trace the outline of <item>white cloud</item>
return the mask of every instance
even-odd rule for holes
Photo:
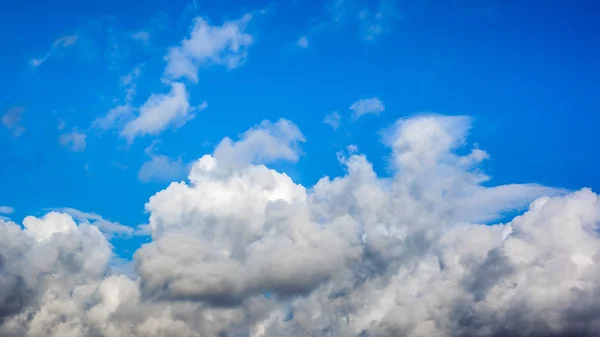
[[[7,206],[0,206],[0,214],[10,214],[14,212],[14,208]]]
[[[55,40],[51,48],[43,57],[31,59],[29,63],[31,67],[36,68],[42,64],[50,57],[56,53],[60,51],[73,45],[77,41],[78,37],[77,35],[73,35],[69,36],[64,36],[59,38]]]
[[[224,138],[216,147],[214,153],[215,158],[224,163],[237,165],[252,164],[264,164],[279,160],[297,161],[300,154],[298,144],[305,141],[304,137],[296,125],[286,119],[281,119],[275,123],[264,121],[260,124],[248,130],[241,135],[239,140],[234,142],[229,138]]]
[[[297,41],[297,45],[301,48],[308,48],[309,45],[308,40],[305,36],[303,36]]]
[[[0,220],[0,256],[4,256],[0,281],[0,336],[165,336],[410,336],[577,336],[598,335],[600,324],[598,297],[600,290],[600,197],[588,189],[570,192],[532,184],[491,185],[477,165],[489,156],[480,148],[468,149],[469,117],[420,116],[398,121],[384,132],[392,171],[388,177],[378,177],[370,161],[353,146],[338,156],[346,174],[334,178],[324,177],[308,188],[294,182],[289,176],[262,165],[276,159],[298,160],[301,132],[289,121],[265,122],[243,133],[238,141],[224,139],[211,154],[206,154],[194,163],[186,182],[176,182],[152,196],[145,206],[150,221],[136,229],[135,235],[150,234],[151,241],[136,251],[132,276],[126,267],[111,268],[110,262],[116,260],[98,227],[76,218],[92,219],[96,216],[52,212],[40,218],[26,217],[23,226]],[[498,225],[483,224],[522,207],[527,209],[523,214]],[[230,165],[240,158],[244,165]]]
[[[0,120],[3,125],[9,130],[13,132],[14,137],[18,137],[23,134],[25,130],[21,123],[22,116],[25,109],[22,107],[13,107],[9,109],[5,113]]]
[[[78,131],[77,129],[74,129],[70,132],[61,134],[59,138],[59,143],[64,146],[75,152],[81,152],[85,150],[86,146],[86,141],[87,135],[83,132]]]
[[[101,216],[95,213],[85,212],[72,208],[58,208],[53,211],[67,214],[75,220],[81,223],[85,223],[96,227],[108,238],[130,236],[133,234],[134,230],[133,228],[123,225],[117,222],[108,221]]]
[[[353,117],[355,120],[366,114],[373,114],[377,115],[385,110],[383,103],[378,97],[372,97],[374,98],[362,99],[353,103],[350,108],[353,112]]]
[[[341,120],[341,116],[337,111],[333,111],[333,112],[325,116],[323,123],[329,125],[335,130],[339,128]]]
[[[198,77],[197,73],[199,68],[205,65],[214,64],[222,64],[230,69],[238,67],[245,61],[247,54],[247,49],[253,42],[252,36],[245,32],[246,25],[251,20],[251,15],[247,14],[238,20],[225,22],[220,26],[212,26],[203,18],[196,18],[194,24],[188,37],[182,41],[180,45],[170,49],[166,57],[167,65],[164,73],[167,78],[176,80],[185,77],[194,82],[198,82]]]
[[[147,135],[156,135],[162,132],[169,127],[181,127],[188,121],[194,117],[193,112],[195,110],[190,108],[188,93],[184,84],[175,82],[171,83],[171,91],[167,94],[152,94],[140,109],[138,115],[126,124],[121,131],[121,135],[131,141],[136,137]]]

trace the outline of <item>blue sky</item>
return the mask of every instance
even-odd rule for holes
[[[527,3],[496,1],[430,2],[426,1],[378,2],[348,0],[324,2],[283,1],[227,2],[216,1],[130,2],[14,2],[2,5],[0,37],[4,46],[1,56],[0,113],[4,117],[0,126],[0,204],[15,209],[9,216],[17,221],[29,214],[40,215],[52,208],[69,207],[133,227],[149,221],[143,204],[172,180],[184,180],[189,163],[212,151],[223,137],[234,137],[264,120],[288,119],[297,125],[305,137],[298,163],[274,163],[297,182],[309,187],[324,175],[337,176],[343,173],[335,154],[352,143],[371,159],[376,172],[383,176],[389,171],[380,131],[398,119],[425,112],[473,116],[473,128],[468,139],[492,155],[483,165],[493,184],[533,182],[570,189],[589,187],[600,190],[599,162],[595,153],[599,109],[598,92],[600,45],[598,38],[598,5],[590,1]],[[169,52],[180,46],[200,17],[207,27],[234,26],[238,50],[220,46],[217,38],[204,59],[196,59],[197,80],[178,73],[168,74]],[[128,133],[117,123],[97,124],[119,105],[134,109],[132,119],[151,98],[164,99],[173,81],[184,84],[189,106],[184,114],[157,128],[140,123]],[[117,250],[126,256],[143,238],[114,241]],[[322,121],[335,111],[341,118],[336,128]]]

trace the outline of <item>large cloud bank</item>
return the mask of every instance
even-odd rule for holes
[[[78,224],[67,214],[52,212],[40,218],[26,217],[21,225],[0,220],[0,336],[108,337],[247,336],[577,336],[600,335],[600,239],[597,231],[600,220],[600,198],[588,189],[571,192],[530,184],[491,186],[477,165],[489,156],[482,149],[468,149],[465,139],[471,123],[467,117],[422,116],[399,121],[385,132],[393,174],[379,178],[366,157],[352,147],[338,156],[347,174],[333,179],[325,177],[310,189],[295,183],[289,176],[264,166],[277,160],[297,160],[303,135],[291,121],[265,122],[247,131],[236,141],[225,138],[213,152],[194,162],[187,182],[177,182],[152,197],[146,205],[152,241],[136,251],[134,262],[135,276],[119,275],[110,265],[114,257],[110,243],[97,227],[87,222]],[[524,209],[524,213],[505,223],[487,226],[505,212]]]

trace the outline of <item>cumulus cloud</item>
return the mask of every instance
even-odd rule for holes
[[[193,110],[190,106],[188,93],[184,84],[177,82],[171,83],[171,91],[166,94],[152,94],[144,104],[140,107],[139,112],[131,121],[127,122],[121,131],[121,136],[131,141],[136,137],[147,135],[156,135],[162,132],[168,127],[181,127],[188,121],[194,117]],[[115,112],[112,116],[118,118],[121,114]]]
[[[187,78],[194,82],[198,81],[198,69],[204,65],[215,64],[221,64],[230,69],[240,66],[245,60],[247,56],[247,51],[253,42],[252,36],[245,32],[246,27],[251,18],[251,14],[247,14],[238,20],[225,22],[219,26],[212,26],[205,18],[197,17],[188,36],[179,45],[170,49],[166,57],[167,65],[164,73],[167,78],[176,80],[182,78]]]
[[[286,119],[281,119],[276,122],[264,121],[260,124],[246,131],[241,135],[239,140],[234,142],[229,138],[224,138],[216,147],[214,153],[215,158],[226,164],[243,164],[270,163],[277,160],[297,161],[300,153],[298,144],[305,141],[304,137],[296,125]]]
[[[60,51],[73,45],[77,41],[78,37],[77,35],[73,35],[69,36],[64,36],[56,39],[53,44],[51,48],[43,57],[39,58],[35,58],[31,59],[29,63],[31,67],[36,68],[43,64],[47,59],[56,53]]]
[[[70,132],[64,133],[60,135],[59,139],[59,143],[72,151],[77,152],[81,152],[85,150],[86,146],[86,141],[87,135],[83,132],[78,131],[77,129],[74,129]]]
[[[5,113],[0,120],[4,127],[11,131],[15,137],[19,137],[26,129],[20,124],[21,122],[22,116],[25,109],[22,107],[13,107],[9,109]]]
[[[493,185],[477,165],[489,156],[481,149],[468,147],[469,118],[426,115],[398,121],[384,132],[392,174],[378,177],[366,156],[353,147],[337,156],[346,173],[336,178],[324,177],[307,189],[286,175],[264,166],[274,160],[297,160],[301,133],[291,121],[264,122],[233,140],[226,138],[213,151],[194,162],[186,182],[175,182],[151,197],[145,207],[150,221],[139,229],[152,239],[134,254],[134,275],[128,276],[111,267],[111,246],[97,226],[58,212],[23,219],[23,226],[0,220],[0,336],[152,337],[201,336],[570,336],[597,335],[600,330],[598,300],[600,293],[600,198],[588,188],[573,192],[532,184]],[[503,223],[491,224],[502,216],[525,206],[524,213]]]
[[[362,99],[355,102],[351,105],[349,109],[353,111],[353,117],[355,121],[362,116],[368,114],[372,114],[377,115],[385,110],[383,103],[378,97],[372,97],[374,98]]]

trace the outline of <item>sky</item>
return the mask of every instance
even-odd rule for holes
[[[25,284],[38,302],[0,312],[0,332],[13,336],[53,335],[67,336],[164,336],[179,335],[282,336],[286,335],[379,336],[491,335],[495,333],[591,333],[600,331],[600,317],[580,317],[572,302],[592,311],[594,305],[582,299],[600,294],[600,281],[589,275],[597,266],[600,175],[596,156],[600,74],[599,5],[591,1],[562,2],[337,0],[319,1],[223,1],[59,2],[26,1],[0,5],[4,51],[0,56],[0,224],[23,248],[0,244],[0,256],[27,256],[29,269],[0,270],[0,280],[54,271],[57,277],[42,284]],[[531,270],[534,259],[555,288],[566,293],[575,284],[589,284],[574,294],[547,302],[526,303],[528,320],[509,320],[521,303],[504,300],[533,292],[531,283],[513,292],[481,275],[507,274],[526,283],[540,276]],[[96,289],[97,309],[73,313],[70,328],[48,323],[64,302],[45,303],[54,291],[68,292],[84,284]],[[45,251],[70,251],[85,267],[74,277],[63,258],[35,264]],[[441,261],[449,253],[474,262],[440,269],[436,277],[426,273],[434,256]],[[576,271],[566,280],[556,275],[564,259],[542,260],[548,252],[568,254]],[[343,307],[318,300],[339,292],[347,299],[350,324],[340,324]],[[462,313],[460,302],[491,331],[472,322],[458,327],[449,322]],[[460,284],[465,291],[451,298],[425,289]],[[428,294],[425,302],[453,309],[441,313],[414,302],[421,290]],[[541,322],[540,313],[555,305],[561,308],[556,322]],[[207,318],[203,324],[190,319],[213,309],[225,328]],[[153,309],[135,317],[126,301],[152,305]],[[0,304],[9,302],[11,280],[0,284]],[[20,329],[14,328],[28,309],[39,314]],[[150,319],[164,318],[161,332],[149,333]],[[123,287],[120,298],[109,300],[105,288]],[[401,320],[409,306],[418,325]],[[105,313],[116,311],[130,318],[127,324]],[[311,328],[306,314],[321,312]],[[394,293],[400,306],[382,302]],[[467,238],[481,242],[457,248]],[[172,276],[164,265],[180,266]],[[413,293],[393,284],[411,284]],[[491,297],[482,309],[482,291]],[[457,270],[473,272],[464,278]],[[70,277],[73,283],[56,285]],[[71,305],[80,300],[67,296]]]

